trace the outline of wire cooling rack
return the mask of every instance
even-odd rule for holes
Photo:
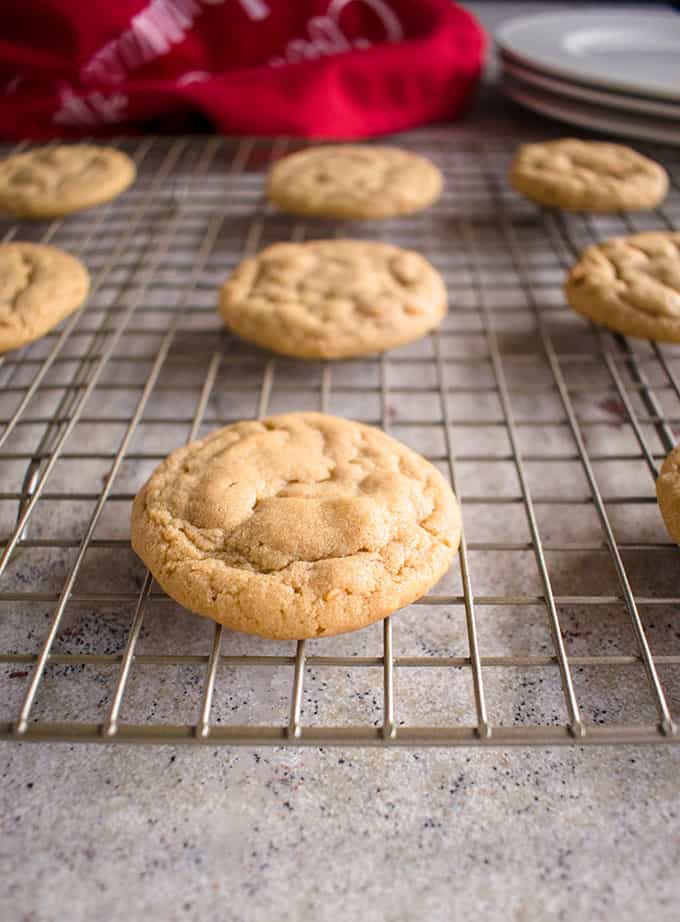
[[[394,139],[434,159],[446,176],[443,200],[423,214],[377,223],[305,222],[283,215],[265,203],[262,178],[269,162],[294,146],[285,141],[201,137],[128,139],[116,142],[135,158],[138,182],[113,203],[60,221],[0,225],[4,238],[50,242],[81,257],[93,276],[87,306],[38,343],[5,356],[0,367],[0,736],[12,739],[272,744],[489,745],[675,741],[673,714],[680,706],[680,562],[657,511],[653,481],[680,425],[680,350],[671,346],[624,339],[592,327],[565,306],[560,286],[576,252],[595,239],[636,230],[676,227],[680,208],[680,154],[663,148],[649,151],[671,171],[674,188],[661,209],[647,213],[595,218],[548,213],[515,196],[503,179],[517,138],[481,143],[462,132],[437,128]],[[183,610],[160,591],[130,550],[127,530],[132,497],[160,459],[181,443],[236,419],[299,409],[319,409],[377,424],[428,457],[452,482],[461,500],[465,532],[457,563],[430,594],[394,617],[355,634],[297,644],[268,641],[229,632]],[[229,337],[215,313],[216,289],[239,260],[273,241],[323,236],[381,238],[422,251],[442,271],[450,296],[450,313],[439,331],[405,348],[361,361],[315,363],[274,357]]]

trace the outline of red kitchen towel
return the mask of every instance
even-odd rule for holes
[[[92,135],[138,130],[146,124],[177,126],[186,115],[199,111],[222,133],[287,134],[323,137],[359,137],[398,130],[434,120],[455,118],[465,110],[482,67],[485,35],[469,13],[447,0],[149,0],[117,0],[111,4],[78,0],[11,0],[0,4],[0,136],[7,138]]]

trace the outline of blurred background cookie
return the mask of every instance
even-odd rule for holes
[[[133,162],[125,153],[110,147],[86,144],[48,146],[13,155],[0,162],[0,209],[18,217],[39,218],[58,217],[109,201],[127,188],[135,180],[136,170]]]
[[[415,212],[428,207],[440,196],[443,183],[442,175],[432,162],[423,157],[395,147],[360,145],[329,145],[309,148],[280,159],[271,169],[267,181],[267,190],[270,200],[284,210],[298,215],[353,219],[385,218]]]
[[[554,141],[521,145],[510,168],[509,180],[514,189],[539,204],[569,210],[603,212],[637,209],[654,208],[665,196],[668,189],[668,177],[664,167],[626,146],[618,144],[574,139],[562,139]]]

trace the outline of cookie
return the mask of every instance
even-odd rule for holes
[[[660,473],[656,483],[656,489],[659,507],[667,529],[670,535],[676,543],[680,544],[680,446],[677,446],[665,459],[662,465]]]
[[[89,287],[89,276],[87,270],[76,258],[54,247],[29,243],[14,242],[0,245],[0,353],[20,347],[41,337],[80,306],[85,298]]]
[[[363,145],[330,145],[308,148],[283,158],[274,165],[268,174],[267,191],[269,199],[285,211],[299,215],[351,219],[384,218],[411,213],[426,208],[440,197],[443,182],[441,172],[427,159],[398,148]]]
[[[363,355],[389,349],[415,340],[439,324],[447,310],[446,290],[440,275],[420,254],[387,244],[356,240],[319,240],[299,244],[289,243],[276,244],[240,264],[220,290],[219,311],[226,325],[243,338],[278,353],[303,358],[337,358]]]
[[[680,342],[680,232],[647,232],[609,240],[586,249],[568,275],[565,291],[569,303],[574,310],[600,324],[623,334],[654,340]]]
[[[365,627],[419,598],[449,569],[461,537],[457,500],[443,477],[429,462],[384,433],[366,425],[318,413],[295,413],[230,425],[176,451],[160,464],[134,500],[131,524],[131,544],[163,589],[184,607],[236,630],[276,639],[297,639],[332,635]]]
[[[113,148],[87,144],[48,146],[13,155],[0,162],[0,209],[18,217],[35,218],[58,217],[106,202],[114,198],[132,183],[136,174],[135,164],[127,155]]]
[[[542,205],[570,210],[596,212],[612,212],[629,209],[653,208],[662,201],[668,190],[668,176],[663,167],[626,146],[605,142],[564,139],[550,142],[527,144],[520,147],[511,166],[509,180],[514,189]]]

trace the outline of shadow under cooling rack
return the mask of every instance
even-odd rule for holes
[[[677,548],[668,539],[655,502],[654,478],[680,427],[680,351],[672,346],[627,340],[592,327],[566,307],[561,291],[565,273],[582,246],[615,234],[678,227],[680,162],[675,150],[649,149],[670,171],[673,186],[665,204],[655,212],[594,218],[548,213],[515,196],[503,179],[517,139],[481,143],[449,129],[429,129],[398,137],[396,142],[431,157],[445,174],[445,194],[430,211],[386,222],[307,222],[280,214],[263,199],[263,175],[271,161],[292,148],[288,141],[204,137],[127,139],[116,143],[137,161],[139,181],[116,201],[87,213],[45,223],[0,223],[2,238],[50,242],[78,255],[91,270],[92,290],[87,305],[46,338],[0,360],[0,736],[8,739],[318,745],[518,745],[677,742],[674,718],[680,706],[680,571]],[[429,458],[453,484],[461,502],[465,534],[456,565],[427,596],[392,618],[354,634],[293,644],[234,634],[183,610],[159,590],[130,549],[128,527],[131,499],[159,460],[183,442],[233,420],[301,409],[317,409],[377,424]],[[375,237],[422,251],[443,274],[451,307],[440,330],[409,346],[363,360],[322,363],[276,358],[229,337],[215,312],[216,289],[239,260],[274,241],[325,236]]]

